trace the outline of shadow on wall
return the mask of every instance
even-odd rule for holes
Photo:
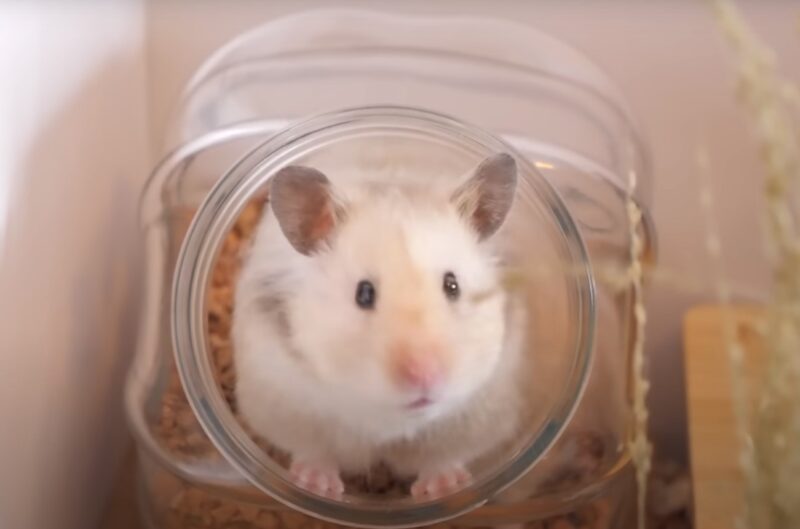
[[[137,222],[138,196],[148,168],[143,65],[132,58],[118,57],[103,64],[49,117],[22,162],[9,220],[8,244],[0,276],[4,294],[2,326],[15,322],[10,330],[14,354],[8,390],[14,401],[0,404],[19,427],[8,439],[0,433],[0,445],[9,461],[1,465],[20,478],[0,494],[9,504],[2,509],[9,527],[84,529],[96,525],[127,437],[122,402],[124,376],[134,349],[141,280],[141,242]],[[10,456],[6,444],[16,443]]]

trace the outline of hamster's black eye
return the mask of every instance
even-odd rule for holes
[[[363,280],[358,283],[356,290],[355,300],[358,306],[363,309],[370,309],[374,308],[376,297],[376,290],[374,286],[370,281]]]
[[[443,290],[448,299],[452,300],[456,300],[460,294],[460,290],[455,274],[449,271],[444,274],[443,281]]]

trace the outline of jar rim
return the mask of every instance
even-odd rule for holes
[[[395,55],[436,58],[445,62],[462,62],[472,70],[490,66],[534,80],[548,80],[561,86],[556,90],[573,89],[592,99],[592,105],[612,113],[609,119],[623,127],[611,136],[622,134],[627,138],[620,144],[632,144],[632,152],[622,152],[615,155],[635,158],[624,162],[618,174],[633,170],[638,174],[649,175],[652,164],[647,146],[639,137],[642,126],[617,85],[581,50],[538,29],[511,19],[463,14],[442,14],[431,16],[407,13],[389,13],[363,8],[324,7],[284,15],[253,27],[229,40],[203,61],[185,85],[168,121],[173,128],[165,147],[170,150],[180,148],[187,138],[196,139],[186,118],[195,116],[194,101],[211,81],[232,82],[239,75],[230,69],[263,62],[265,71],[273,69],[272,61],[302,62],[306,58],[329,53],[334,61],[340,56],[357,57],[370,53],[386,53],[391,64]],[[635,192],[638,200],[649,206],[652,199],[651,182],[641,179]],[[200,108],[200,120],[207,119],[206,110]],[[204,129],[199,133],[204,136],[211,131]],[[406,35],[416,35],[410,41]]]
[[[576,225],[561,198],[549,182],[514,148],[488,132],[445,115],[416,108],[393,106],[351,108],[315,116],[287,128],[261,143],[217,181],[197,211],[184,240],[176,263],[171,304],[171,329],[176,364],[188,400],[203,429],[224,458],[252,484],[273,498],[306,514],[336,523],[365,527],[409,527],[441,522],[466,513],[482,505],[524,475],[552,445],[570,419],[585,388],[592,359],[595,318],[595,284],[586,248]],[[289,481],[277,463],[269,459],[243,429],[219,391],[213,375],[206,333],[206,296],[216,253],[238,214],[253,195],[281,167],[319,141],[321,136],[354,127],[386,126],[387,121],[397,126],[423,127],[452,140],[490,151],[511,153],[523,169],[533,175],[537,194],[551,213],[576,269],[574,288],[577,302],[576,345],[570,372],[561,394],[537,433],[512,458],[463,489],[441,499],[423,503],[398,501],[345,503],[330,500],[307,493]]]

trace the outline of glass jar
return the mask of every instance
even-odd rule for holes
[[[633,523],[635,512],[631,466],[626,444],[630,433],[630,291],[615,280],[629,264],[626,178],[633,171],[642,184],[633,196],[643,210],[647,259],[653,258],[653,234],[648,214],[648,170],[646,153],[626,106],[604,75],[578,54],[553,39],[511,22],[465,18],[422,19],[355,11],[325,9],[273,21],[232,41],[208,60],[189,83],[173,116],[166,154],[147,184],[141,205],[147,255],[145,309],[136,358],[127,383],[127,410],[139,450],[141,514],[152,529],[360,526],[449,526],[625,527]],[[443,498],[421,502],[408,496],[407,484],[383,467],[347,479],[344,498],[324,499],[295,486],[285,469],[288,457],[251,431],[238,419],[236,376],[230,332],[236,278],[262,215],[269,209],[268,181],[282,166],[299,163],[336,172],[349,162],[380,169],[390,156],[412,172],[453,180],[497,151],[511,153],[520,173],[516,200],[497,238],[513,294],[524,300],[525,347],[535,360],[535,411],[507,447],[470,466],[471,482]]]

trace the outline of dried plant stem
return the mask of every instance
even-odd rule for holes
[[[646,313],[643,297],[643,270],[642,261],[644,242],[641,235],[642,213],[634,197],[637,186],[637,175],[632,170],[629,175],[626,203],[629,225],[630,251],[630,266],[629,273],[632,295],[634,335],[632,351],[633,363],[633,409],[634,429],[629,448],[636,469],[637,491],[637,513],[639,529],[646,529],[646,512],[647,482],[651,467],[652,447],[647,434],[648,412],[646,401],[649,385],[645,375],[644,360],[644,333],[646,321]]]
[[[792,209],[792,192],[800,180],[800,144],[792,110],[797,108],[792,94],[797,92],[776,75],[773,56],[755,37],[734,7],[726,0],[715,0],[714,5],[726,37],[736,56],[740,99],[754,123],[766,174],[765,191],[770,241],[774,259],[773,272],[773,294],[768,309],[768,324],[765,373],[760,383],[757,406],[751,426],[752,447],[744,444],[742,461],[747,462],[747,451],[752,450],[752,468],[746,468],[746,526],[752,529],[780,529],[800,526],[800,376],[800,245],[797,222]]]

